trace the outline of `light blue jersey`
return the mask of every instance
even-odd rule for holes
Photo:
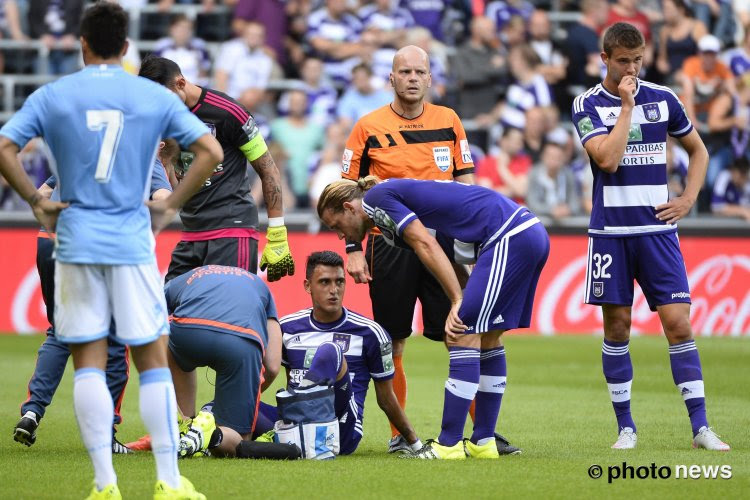
[[[154,82],[127,74],[120,66],[91,65],[78,72],[41,87],[28,98],[22,107],[0,131],[21,148],[32,138],[42,136],[54,156],[53,169],[58,179],[61,200],[71,205],[60,213],[57,229],[57,261],[84,264],[128,265],[154,262],[154,241],[150,228],[150,215],[144,203],[147,199],[157,145],[161,138],[175,138],[184,148],[209,131],[172,92]]]

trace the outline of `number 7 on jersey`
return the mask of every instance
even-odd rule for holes
[[[95,174],[95,180],[101,183],[105,183],[109,182],[114,162],[115,155],[119,142],[122,130],[124,119],[122,111],[118,110],[86,110],[86,116],[87,126],[89,130],[99,132],[102,128],[106,128],[100,149]]]

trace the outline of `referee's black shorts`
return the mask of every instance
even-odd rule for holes
[[[238,267],[257,275],[257,264],[258,240],[248,237],[227,237],[201,241],[180,241],[173,251],[165,282],[196,268],[207,265],[216,265]]]
[[[412,334],[412,323],[417,297],[421,302],[425,336],[433,340],[443,341],[445,322],[450,309],[450,302],[438,281],[422,263],[413,251],[390,246],[381,235],[369,234],[365,255],[372,278],[369,288],[374,318],[394,339],[405,339]]]

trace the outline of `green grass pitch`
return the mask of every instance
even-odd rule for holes
[[[506,498],[605,498],[609,497],[668,498],[746,498],[750,488],[750,338],[698,338],[705,378],[709,419],[715,429],[734,449],[727,453],[691,449],[690,429],[685,407],[672,382],[665,339],[649,337],[634,338],[630,346],[635,370],[633,412],[638,428],[638,449],[626,451],[610,450],[617,429],[601,371],[600,337],[547,337],[510,335],[506,339],[509,378],[498,429],[525,453],[495,461],[436,462],[408,461],[385,454],[390,430],[372,395],[366,403],[364,440],[354,455],[325,462],[301,461],[290,463],[241,460],[195,459],[180,462],[181,471],[209,498]],[[11,439],[41,336],[24,337],[0,335],[0,363],[4,377],[0,390],[0,498],[83,498],[90,490],[92,471],[73,417],[71,366],[39,429],[36,445],[26,448]],[[447,355],[442,346],[418,337],[407,343],[406,367],[409,384],[408,414],[422,440],[437,436],[441,418],[444,381],[447,375]],[[150,453],[114,457],[123,498],[149,499],[154,485],[154,468]],[[138,415],[138,377],[134,372],[126,393],[119,436],[122,441],[135,439],[145,433]],[[633,467],[670,466],[670,479],[620,479],[608,484],[606,468],[624,463]],[[731,465],[732,479],[675,479],[675,465]],[[202,369],[200,401],[210,399],[213,374]],[[594,463],[603,467],[604,477],[592,480],[587,472]],[[272,403],[275,387],[263,398]]]

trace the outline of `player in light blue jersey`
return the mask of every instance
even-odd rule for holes
[[[176,460],[178,435],[174,419],[176,408],[174,390],[166,358],[167,315],[160,274],[156,265],[152,229],[157,232],[173,218],[178,208],[196,191],[223,157],[221,148],[202,123],[193,116],[175,96],[157,84],[127,74],[120,65],[127,46],[128,14],[117,4],[101,1],[86,11],[81,22],[81,45],[86,68],[36,90],[0,132],[0,172],[31,206],[37,219],[50,231],[57,229],[55,283],[55,323],[57,339],[70,344],[74,365],[74,407],[81,435],[94,467],[94,488],[89,498],[121,498],[111,456],[113,402],[106,385],[104,373],[110,317],[117,323],[117,340],[130,345],[140,376],[140,415],[153,438],[157,475],[154,498],[206,498],[179,474]],[[169,197],[145,204],[158,141],[170,136],[197,154],[189,173]],[[53,170],[59,182],[61,203],[48,200],[40,195],[22,169],[16,154],[31,138],[43,136],[55,159]]]
[[[672,90],[638,79],[646,43],[642,34],[629,23],[615,23],[604,35],[601,58],[608,69],[604,81],[577,97],[573,105],[573,119],[582,142],[589,156],[594,177],[592,214],[590,223],[585,302],[602,306],[604,333],[602,364],[618,423],[618,439],[612,447],[618,449],[635,448],[637,440],[636,429],[630,409],[633,370],[629,354],[629,343],[634,280],[638,281],[652,311],[658,312],[668,342],[673,379],[685,402],[691,421],[694,446],[715,450],[729,449],[708,426],[700,361],[690,324],[690,295],[684,262],[677,237],[675,223],[689,213],[704,182],[708,160],[707,150]],[[687,184],[682,195],[669,200],[666,161],[668,134],[679,139],[689,156]]]
[[[287,373],[288,387],[295,388],[318,384],[333,385],[335,392],[335,412],[339,423],[341,454],[348,455],[355,451],[363,435],[364,406],[370,380],[373,380],[378,405],[405,439],[409,450],[418,451],[422,445],[394,393],[392,380],[394,375],[391,338],[379,324],[342,306],[346,287],[343,258],[334,252],[325,251],[312,253],[308,258],[306,267],[305,290],[310,294],[313,306],[283,317],[280,322],[283,335],[282,363]],[[261,413],[268,425],[277,419],[275,407],[261,403]]]
[[[341,180],[329,184],[320,196],[317,209],[321,221],[349,241],[361,241],[368,231],[376,226],[389,244],[410,248],[437,279],[451,301],[451,308],[445,323],[446,342],[449,352],[449,377],[445,385],[443,414],[440,436],[435,440],[430,440],[413,457],[425,459],[499,458],[495,429],[507,380],[505,350],[501,337],[505,331],[530,326],[534,295],[539,276],[549,254],[549,238],[538,218],[526,208],[487,188],[455,182],[405,179],[390,179],[381,183],[374,175],[357,180]],[[451,261],[455,263],[476,263],[463,291]],[[464,425],[472,400],[476,401],[473,433],[469,439],[463,440]]]
[[[55,393],[64,373],[70,353],[68,345],[56,339],[54,333],[54,236],[48,233],[42,228],[37,237],[37,269],[39,274],[42,293],[50,326],[47,330],[47,337],[38,351],[35,369],[28,384],[28,397],[21,407],[21,417],[14,430],[14,440],[27,446],[33,445],[36,440],[36,431]],[[127,347],[113,339],[108,338],[108,359],[106,369],[106,379],[114,404],[113,433],[122,421],[120,413],[121,404],[129,377],[129,356]],[[156,200],[168,197],[172,190],[164,164],[172,165],[174,158],[165,142],[161,142],[150,182],[150,198]],[[57,179],[52,175],[39,188],[40,195],[55,201],[60,201]],[[113,453],[129,453],[131,449],[120,443],[113,434],[112,447]],[[110,328],[110,334],[114,335],[114,324]]]

